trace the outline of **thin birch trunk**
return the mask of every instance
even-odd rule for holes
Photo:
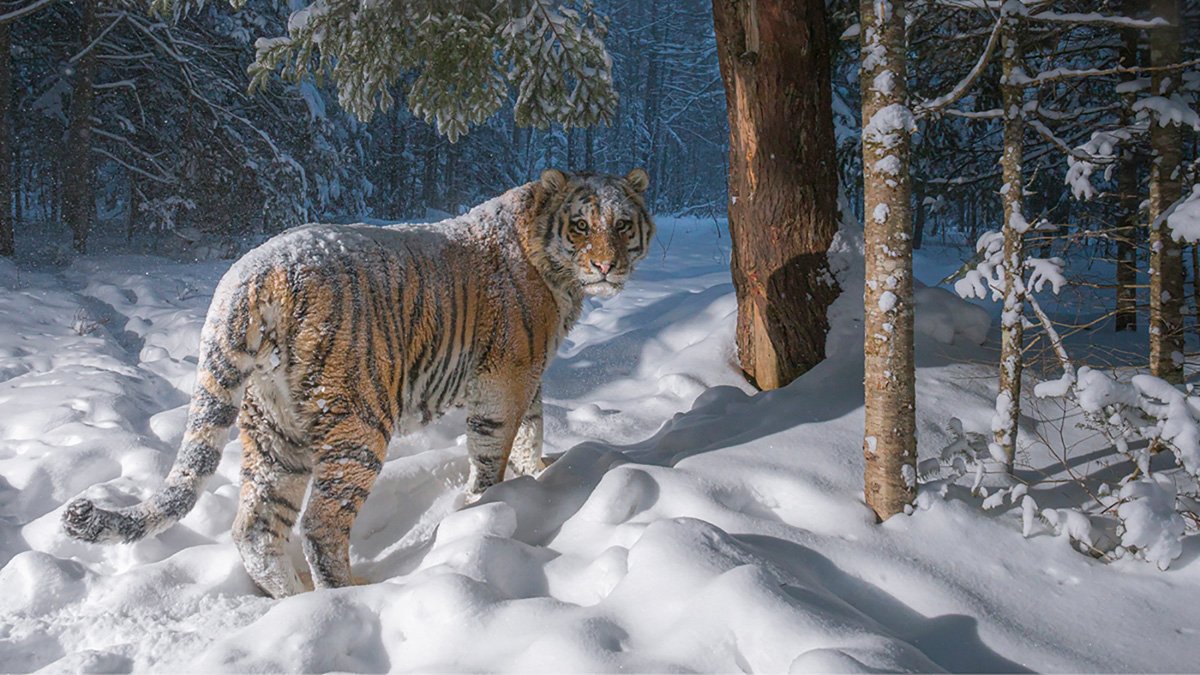
[[[1184,295],[1181,245],[1170,236],[1165,223],[1166,212],[1182,193],[1179,173],[1182,139],[1178,126],[1160,124],[1156,119],[1151,126],[1150,133],[1153,156],[1150,173],[1148,219],[1150,227],[1150,369],[1152,374],[1174,383],[1183,383],[1184,335],[1181,312]],[[1150,30],[1151,66],[1160,67],[1180,62],[1179,6],[1177,0],[1153,0],[1152,9],[1154,14],[1169,21],[1171,26]],[[1169,97],[1176,90],[1179,74],[1154,72],[1151,82],[1151,95]]]
[[[862,56],[861,68],[863,131],[865,271],[864,314],[865,498],[880,520],[905,511],[916,497],[915,390],[913,327],[912,254],[909,155],[913,118],[906,104],[906,76],[905,7],[902,0],[885,3],[863,0],[860,5]]]
[[[1001,89],[1004,110],[1003,149],[1001,164],[1003,179],[1001,194],[1003,205],[1003,277],[1004,289],[1001,325],[1001,349],[999,373],[999,387],[992,424],[993,439],[1003,455],[1006,470],[1011,473],[1014,463],[1018,432],[1023,363],[1023,326],[1025,291],[1023,280],[1024,235],[1028,227],[1023,211],[1023,157],[1024,125],[1023,112],[1024,88],[1016,84],[1010,84],[1015,74],[1021,72],[1020,20],[1010,14],[1002,28],[1001,42],[1003,79]]]

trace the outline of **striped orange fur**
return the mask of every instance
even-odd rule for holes
[[[270,596],[286,596],[304,588],[284,549],[298,521],[315,587],[336,587],[350,584],[349,531],[383,464],[388,441],[394,432],[408,433],[454,405],[468,406],[469,499],[504,479],[506,465],[525,475],[539,469],[542,431],[540,381],[547,363],[577,318],[585,295],[610,296],[622,288],[636,262],[646,256],[655,227],[642,202],[647,176],[639,168],[624,177],[546,171],[537,182],[520,186],[453,219],[436,224],[392,227],[309,225],[281,234],[236,262],[218,286],[202,332],[197,377],[182,447],[164,485],[142,504],[111,511],[79,498],[63,511],[63,529],[84,542],[133,541],[166,529],[193,508],[206,479],[216,471],[229,425],[238,422],[243,449],[240,503],[233,534],[248,573]]]

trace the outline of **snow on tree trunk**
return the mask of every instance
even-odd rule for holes
[[[6,23],[0,23],[0,256],[14,256],[13,222],[10,205],[14,196],[13,187],[18,183],[12,179],[12,173],[16,166],[13,160],[10,142],[13,127],[10,112],[12,97],[12,64],[10,54],[10,26]]]
[[[1136,242],[1139,206],[1139,197],[1136,155],[1127,144],[1123,149],[1117,172],[1118,199],[1121,225],[1116,234],[1117,244],[1116,287],[1117,292],[1115,326],[1116,331],[1137,331],[1136,292],[1137,252]],[[1120,54],[1120,66],[1128,68],[1136,67],[1140,31],[1130,28],[1122,29],[1122,46]],[[1132,106],[1136,98],[1136,92],[1130,91],[1122,94],[1121,127],[1129,127],[1133,122]],[[1136,79],[1132,73],[1125,77],[1126,82]],[[1126,0],[1127,5],[1133,4]]]
[[[93,44],[96,33],[96,8],[93,2],[82,2],[80,6],[79,51],[71,64],[73,71],[72,94],[69,115],[67,144],[64,149],[63,194],[63,217],[73,234],[74,249],[81,253],[86,252],[87,241],[95,212],[95,189],[94,169],[91,158],[91,122],[93,107],[93,87],[97,64],[97,50]]]
[[[1017,440],[1023,363],[1023,330],[1025,289],[1023,279],[1024,264],[1023,241],[1028,225],[1023,212],[1023,170],[1024,120],[1023,115],[1024,89],[1019,82],[1024,75],[1020,42],[1021,21],[1014,15],[1008,15],[1004,21],[1001,37],[1002,64],[1003,140],[1001,197],[1003,205],[1003,305],[1001,319],[1001,348],[999,374],[999,387],[992,424],[993,439],[1001,454],[1007,470],[1012,471]],[[1010,6],[1007,2],[1001,12],[1007,11]]]
[[[904,511],[916,498],[915,395],[913,328],[912,256],[909,157],[910,137],[915,125],[906,100],[906,74],[905,11],[903,0],[863,0],[861,4],[861,71],[863,130],[865,277],[864,308],[865,498],[880,520]]]
[[[1152,116],[1150,134],[1153,157],[1150,174],[1149,195],[1150,255],[1150,369],[1152,374],[1172,383],[1182,383],[1184,340],[1181,309],[1184,296],[1181,245],[1173,239],[1168,229],[1165,216],[1172,205],[1182,195],[1179,171],[1182,140],[1179,126],[1170,124],[1163,118]],[[1178,0],[1153,0],[1152,8],[1154,15],[1167,20],[1171,26],[1150,30],[1151,67],[1169,66],[1181,60]],[[1168,99],[1178,89],[1179,73],[1154,71],[1151,81],[1151,95]]]
[[[836,230],[837,181],[830,78],[830,48],[826,25],[824,0],[714,0],[713,7],[720,68],[725,86],[729,127],[729,224],[733,249],[731,267],[739,307],[736,338],[741,369],[761,390],[784,386],[823,359],[828,325],[826,311],[838,292],[827,265],[827,250]]]

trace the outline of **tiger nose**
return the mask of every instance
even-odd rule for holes
[[[612,262],[608,261],[598,262],[593,260],[591,263],[592,267],[596,268],[602,274],[607,274],[612,266]]]

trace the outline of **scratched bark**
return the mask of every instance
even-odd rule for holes
[[[729,223],[733,249],[731,267],[738,302],[737,345],[741,369],[756,386],[767,390],[785,385],[824,359],[828,307],[838,293],[828,269],[826,253],[836,230],[836,161],[831,106],[829,48],[823,0],[714,0],[713,7],[720,68],[725,85],[730,131],[729,178]]]

